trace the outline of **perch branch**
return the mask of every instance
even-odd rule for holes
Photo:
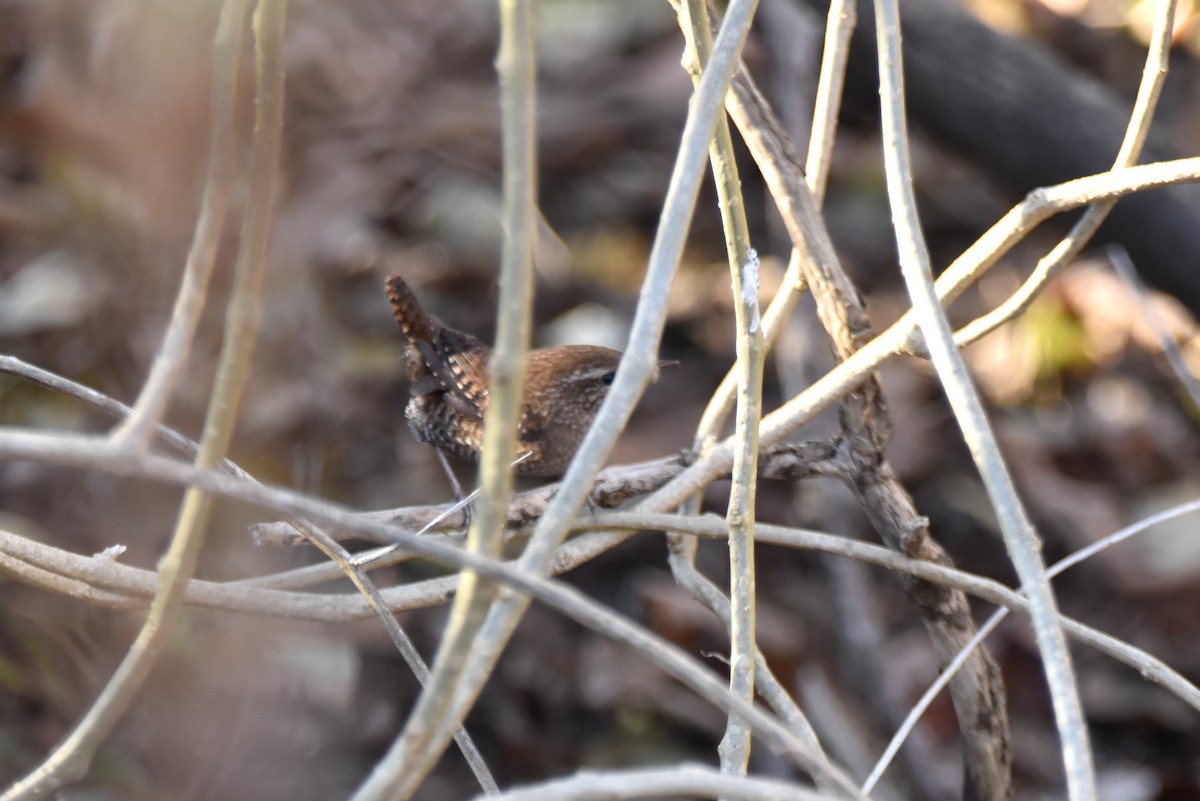
[[[285,489],[262,486],[155,455],[111,454],[98,451],[95,437],[38,434],[0,430],[0,457],[106,470],[111,474],[200,487],[229,498],[275,510],[318,519],[332,527],[358,531],[362,537],[396,541],[413,554],[458,568],[467,566],[517,587],[542,583],[508,564],[494,563],[433,538],[415,536],[332,505]],[[930,581],[944,583],[988,601],[1028,614],[1028,603],[1021,594],[997,582],[948,567],[901,556],[882,547],[817,532],[762,524],[758,531],[760,541],[845,556]],[[187,602],[218,609],[322,621],[345,621],[368,617],[371,613],[360,594],[313,594],[241,587],[238,583],[191,582]],[[116,589],[131,596],[152,597],[157,580],[153,572],[127,567],[112,560],[78,556],[0,530],[0,550],[55,573],[77,577],[91,585]],[[1200,712],[1200,690],[1154,656],[1094,629],[1064,617],[1067,630],[1080,641],[1132,667],[1139,674],[1163,686]],[[623,542],[631,528],[652,528],[717,538],[726,536],[723,520],[637,512],[618,512],[580,521],[576,527],[589,530],[609,527],[613,532],[597,532],[572,540],[567,547],[594,535],[602,540],[593,555],[610,544],[603,538],[610,534]],[[1160,522],[1200,511],[1200,501],[1192,501],[1154,516],[1126,530],[1125,537],[1139,533]],[[390,609],[399,610],[443,603],[454,587],[450,586],[440,600],[412,602],[404,587],[382,591]],[[556,609],[555,601],[533,594]]]

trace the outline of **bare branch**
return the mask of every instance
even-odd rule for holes
[[[282,126],[283,90],[282,44],[284,36],[285,0],[260,0],[254,19],[258,59],[257,108],[253,166],[249,181],[247,213],[222,352],[196,465],[202,469],[221,465],[231,437],[239,403],[249,374],[261,307],[262,285],[270,236]],[[208,522],[212,496],[194,487],[187,490],[172,540],[160,567],[160,582],[142,630],[97,700],[62,743],[37,767],[0,797],[7,801],[42,797],[85,773],[96,750],[123,715],[150,672],[170,635],[181,608],[187,581],[193,574]],[[226,25],[241,26],[242,20],[239,6],[227,7]]]
[[[895,0],[875,0],[885,170],[902,271],[918,322],[936,370],[984,482],[1012,560],[1031,603],[1033,626],[1048,680],[1066,767],[1068,794],[1072,801],[1092,801],[1096,796],[1094,766],[1071,661],[1053,593],[1040,554],[1040,542],[1013,487],[1011,479],[962,358],[955,345],[952,332],[935,290],[929,258],[918,221],[911,179],[905,116],[898,13]]]

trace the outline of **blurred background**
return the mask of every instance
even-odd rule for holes
[[[401,419],[407,391],[382,280],[399,271],[444,321],[490,341],[494,327],[500,198],[495,9],[461,0],[292,0],[288,24],[285,147],[263,330],[232,457],[259,478],[368,510],[452,497],[430,450],[413,441]],[[210,52],[216,2],[0,0],[0,349],[132,403],[160,340],[192,234],[208,147]],[[89,779],[61,794],[68,799],[332,799],[346,797],[395,736],[419,690],[375,620],[335,626],[191,610],[143,695],[100,754]],[[1018,485],[1054,560],[1150,513],[1198,496],[1200,461],[1197,409],[1171,376],[1135,296],[1099,255],[1087,255],[1058,278],[1026,315],[967,351]],[[538,115],[542,222],[537,250],[536,343],[583,342],[623,346],[682,128],[691,84],[679,65],[683,46],[669,5],[641,0],[546,0],[541,9]],[[502,786],[602,767],[713,759],[723,717],[617,645],[533,606],[467,724]],[[777,675],[796,692],[836,756],[856,768],[872,757],[937,670],[928,642],[894,577],[828,558],[760,547],[760,642]],[[140,625],[143,613],[93,608],[0,579],[0,784],[16,779],[62,738],[106,681]],[[612,461],[636,461],[688,448],[702,406],[734,358],[732,308],[715,192],[705,186],[672,299],[662,356],[681,361],[649,391]],[[1190,679],[1200,682],[1200,542],[1186,517],[1091,560],[1057,582],[1064,611],[1161,656]],[[1013,581],[986,497],[928,364],[903,359],[882,371],[896,430],[888,458],[961,567]],[[91,472],[0,463],[0,527],[87,555],[121,542],[126,563],[152,569],[172,528],[179,491]],[[1200,718],[1181,702],[1095,652],[1076,649],[1080,680],[1108,799],[1200,799]],[[1084,94],[1126,108],[1135,93],[1154,3],[1119,0],[985,0],[955,9],[982,41],[1017,41]],[[943,268],[1029,189],[1058,179],[991,159],[914,85],[915,158],[921,212],[937,268]],[[852,74],[824,213],[843,258],[881,329],[907,308],[895,261],[869,82]],[[672,582],[660,535],[644,534],[565,578],[698,656],[728,648],[721,626]],[[765,0],[745,57],[803,152],[824,27],[823,10],[794,0]],[[1009,687],[1019,798],[1060,797],[1061,765],[1031,632],[1015,620],[990,640]],[[952,707],[940,701],[889,779],[907,797],[957,798],[961,769]],[[245,530],[261,513],[221,503],[199,574],[224,581],[317,561],[307,549],[255,548]],[[876,539],[848,494],[831,481],[762,485],[760,518]],[[1182,3],[1157,152],[1190,154],[1200,142],[1195,54],[1200,43],[1190,1]],[[204,322],[169,423],[196,437],[211,384],[238,225],[232,217]],[[1137,225],[1108,235],[1127,245],[1152,282],[1175,293],[1150,298],[1155,315],[1177,335],[1194,371],[1200,365],[1190,260],[1140,258]],[[833,363],[808,301],[802,303],[767,369],[767,409],[799,391]],[[0,424],[103,432],[113,421],[26,383],[0,375]],[[767,301],[778,286],[789,244],[751,161],[743,157],[742,176]],[[1015,250],[953,312],[962,324],[1009,293],[1063,230],[1047,226]],[[452,751],[417,796],[430,801],[471,796],[472,779]],[[1006,143],[1023,165],[1051,147],[1037,138],[1040,107],[1016,111]],[[406,612],[400,620],[427,656],[435,649],[445,611]],[[435,575],[437,567],[417,562],[375,576],[384,585]],[[700,565],[719,583],[727,573],[723,548],[702,547]],[[253,86],[249,49],[241,121],[248,130]],[[800,439],[830,436],[832,417],[798,431]],[[762,748],[752,769],[787,774]],[[958,76],[935,47],[916,56]],[[724,485],[714,486],[706,504],[722,511]],[[1189,254],[1186,231],[1170,252]]]

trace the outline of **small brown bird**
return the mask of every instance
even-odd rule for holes
[[[489,402],[487,367],[491,350],[472,335],[447,327],[426,313],[405,281],[394,274],[386,282],[393,313],[404,335],[406,367],[411,384],[405,415],[415,438],[477,464],[483,440],[483,421]],[[613,381],[621,353],[608,348],[585,345],[563,345],[529,351],[518,436],[516,474],[541,477],[562,475],[590,426]]]

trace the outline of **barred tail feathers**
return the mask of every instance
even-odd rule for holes
[[[387,279],[386,286],[394,317],[401,328],[404,335],[410,342],[431,342],[434,336],[434,324],[422,307],[408,284],[398,275],[392,275]]]

